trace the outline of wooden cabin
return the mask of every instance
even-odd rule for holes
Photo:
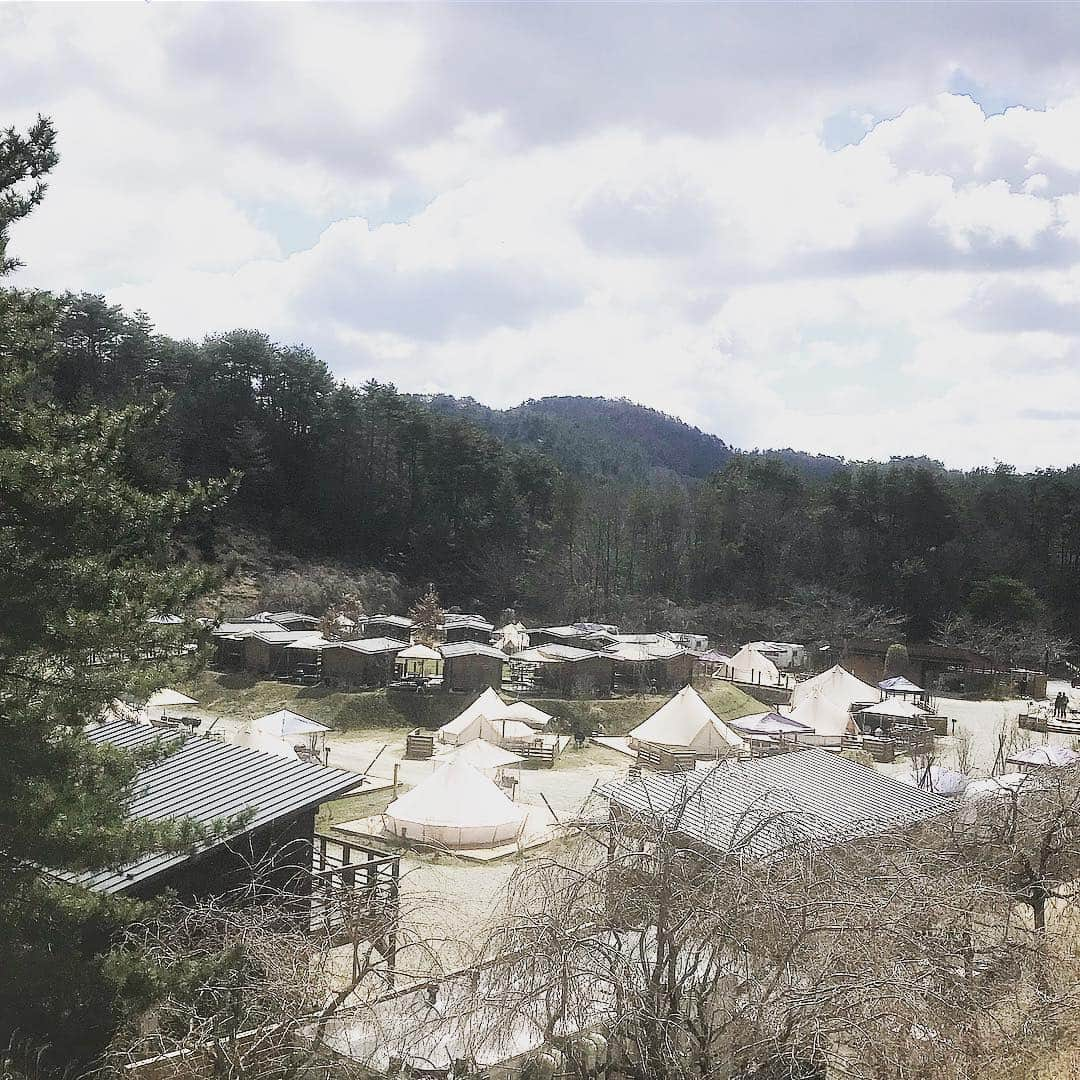
[[[636,659],[625,659],[615,658],[614,675],[616,683],[624,689],[638,691],[646,689],[661,691],[676,690],[691,683],[697,657],[693,653],[680,651],[667,656]]]
[[[464,642],[473,642],[489,646],[495,629],[494,625],[479,615],[469,614],[447,613],[439,630],[442,641],[449,644]]]
[[[135,817],[189,819],[208,825],[242,815],[241,823],[181,853],[148,853],[125,867],[61,875],[67,880],[110,895],[146,900],[171,890],[185,903],[228,895],[257,883],[266,892],[293,902],[311,897],[316,813],[321,804],[355,790],[365,782],[362,775],[293,760],[215,739],[188,737],[170,754],[139,771],[129,812]],[[132,751],[150,745],[162,738],[161,730],[120,720],[87,730],[90,742]]]
[[[322,680],[332,684],[375,687],[384,686],[395,679],[395,662],[397,655],[407,647],[407,643],[389,638],[374,638],[348,642],[331,643],[320,651]]]
[[[564,696],[603,696],[611,693],[614,685],[614,657],[605,654],[561,645],[545,645],[525,650],[511,657],[511,666],[523,681],[527,674],[537,690]]]
[[[414,620],[405,616],[378,614],[366,618],[363,622],[363,634],[365,639],[387,638],[408,644],[411,640],[412,630],[415,625]]]
[[[443,657],[443,689],[458,691],[479,691],[490,687],[497,690],[502,687],[504,666],[507,661],[506,655],[492,646],[470,641],[443,644],[440,650]]]

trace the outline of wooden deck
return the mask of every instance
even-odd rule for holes
[[[1022,713],[1018,717],[1018,725],[1021,729],[1034,731],[1042,733],[1056,733],[1074,736],[1080,738],[1080,718],[1063,720],[1051,718],[1047,719]]]

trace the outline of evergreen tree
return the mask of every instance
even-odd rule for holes
[[[415,624],[413,631],[414,641],[433,647],[438,641],[438,629],[445,619],[439,596],[433,585],[429,584],[425,593],[411,608],[409,614]]]
[[[127,658],[169,654],[198,632],[192,623],[164,625],[147,621],[156,613],[184,613],[209,582],[204,572],[174,563],[174,540],[181,525],[210,510],[224,486],[154,489],[137,480],[148,435],[165,405],[161,400],[112,412],[93,407],[77,414],[64,411],[48,399],[56,372],[59,305],[49,296],[0,288],[0,650],[0,1048],[12,1037],[49,1048],[44,1059],[55,1067],[83,1066],[101,1049],[126,1009],[148,1001],[156,978],[136,957],[115,950],[116,935],[137,912],[135,907],[64,883],[62,875],[122,865],[147,851],[184,848],[197,837],[180,823],[133,822],[126,813],[140,757],[90,744],[81,732],[118,695],[162,685],[169,663]],[[45,175],[56,159],[52,126],[42,118],[25,137],[9,131],[0,136],[0,258],[8,269],[15,263],[5,255],[9,227],[42,199]]]

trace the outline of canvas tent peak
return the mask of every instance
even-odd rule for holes
[[[835,705],[847,712],[854,704],[872,704],[880,699],[880,690],[858,678],[840,665],[835,666],[818,675],[797,684],[792,693],[791,703],[794,708],[818,693],[822,694]]]
[[[733,679],[742,682],[778,684],[781,680],[779,670],[772,660],[758,652],[754,645],[746,644],[731,659],[728,664]]]
[[[839,705],[821,689],[803,697],[787,716],[788,720],[794,720],[811,728],[816,735],[831,738],[838,738],[859,733],[859,727],[846,708]]]
[[[482,738],[477,738],[463,745],[448,756],[450,760],[463,762],[482,772],[518,765],[523,761],[521,756],[491,743]]]
[[[499,694],[493,688],[487,688],[468,706],[456,717],[439,728],[437,734],[438,739],[443,742],[455,745],[460,745],[480,736],[479,726],[486,715],[497,715],[506,706]]]
[[[743,739],[718,717],[692,686],[686,686],[628,734],[630,747],[638,748],[645,743],[674,748],[683,748],[705,753],[720,751],[728,753],[742,749]]]

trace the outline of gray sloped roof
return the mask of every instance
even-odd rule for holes
[[[764,759],[721,763],[712,768],[674,776],[641,771],[640,777],[603,785],[599,790],[612,804],[694,842],[722,852],[753,857],[772,855],[797,842],[839,843],[903,827],[947,812],[951,801],[920,790],[829,751],[811,747]]]
[[[357,774],[292,760],[208,738],[186,737],[179,747],[158,762],[142,769],[137,777],[130,809],[132,816],[156,820],[187,818],[205,824],[252,810],[253,818],[232,836],[241,835],[348,792],[363,783],[364,778]],[[191,858],[195,853],[226,842],[231,836],[221,836],[187,853],[151,853],[125,867],[75,874],[59,874],[65,879],[105,893],[117,893]],[[159,730],[117,720],[86,731],[89,742],[130,750],[151,745],[163,737]],[[164,739],[177,738],[166,732]]]
[[[505,653],[494,647],[474,642],[445,643],[438,647],[444,658],[450,658],[469,655],[480,655],[503,660],[509,659]]]
[[[391,652],[398,653],[409,647],[408,643],[395,639],[383,637],[375,637],[348,641],[330,642],[323,648],[328,649],[345,649],[371,655]]]

